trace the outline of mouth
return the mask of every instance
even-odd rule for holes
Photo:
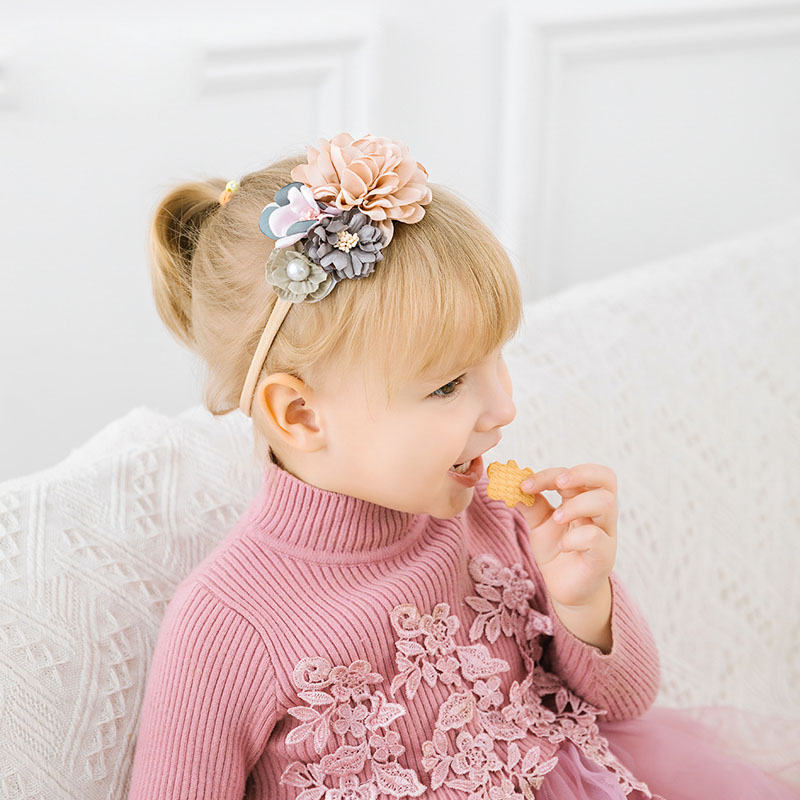
[[[484,467],[481,453],[470,461],[459,465],[455,465],[448,470],[448,475],[452,477],[456,482],[468,487],[474,487],[482,475]]]
[[[498,434],[495,442],[472,459],[458,464],[454,464],[446,473],[459,483],[470,487],[475,486],[482,476],[484,471],[483,454],[497,445],[502,438],[502,434]]]

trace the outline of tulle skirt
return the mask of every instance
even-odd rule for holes
[[[598,717],[598,725],[612,752],[637,780],[645,783],[653,794],[659,794],[668,800],[800,800],[800,720],[742,711],[728,706],[675,709],[653,706],[645,714],[632,720],[604,722]],[[559,761],[536,793],[537,800],[630,800],[644,796],[635,791],[626,796],[613,773],[587,757],[571,741],[563,741],[558,752]]]

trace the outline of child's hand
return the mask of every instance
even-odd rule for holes
[[[608,466],[586,463],[570,468],[552,468],[543,470],[522,482],[521,490],[528,494],[536,494],[536,502],[530,507],[521,502],[516,505],[528,522],[532,552],[553,600],[565,606],[580,606],[590,604],[604,589],[615,561],[617,545],[617,482],[615,473]],[[563,498],[557,512],[540,492],[555,489]],[[558,479],[565,475],[567,480],[563,486]],[[564,518],[556,518],[560,512]]]

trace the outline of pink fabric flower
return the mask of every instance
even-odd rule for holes
[[[394,220],[410,223],[418,222],[425,215],[422,206],[431,202],[433,193],[427,183],[428,174],[426,169],[410,155],[405,144],[383,137],[365,136],[355,140],[349,133],[343,132],[328,140],[321,138],[318,143],[319,149],[306,145],[307,163],[294,167],[291,172],[292,179],[310,186],[316,199],[335,205],[344,210],[357,206],[375,222],[386,238],[386,245],[391,240]]]
[[[272,238],[276,239],[275,248],[286,248],[307,235],[309,225],[295,225],[300,223],[316,221],[325,216],[337,215],[341,213],[338,209],[323,209],[316,202],[310,188],[304,185],[295,185],[289,184],[276,193],[276,198],[287,202],[272,202],[263,209],[260,222],[261,230]]]

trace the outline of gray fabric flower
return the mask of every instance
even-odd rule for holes
[[[266,280],[273,286],[276,293],[283,299],[296,303],[305,301],[316,302],[328,295],[338,281],[335,275],[326,272],[322,267],[305,256],[302,252],[291,247],[283,248],[274,247],[266,262]]]
[[[378,227],[372,223],[371,218],[354,206],[336,216],[322,217],[316,225],[309,229],[307,236],[303,241],[305,252],[311,260],[339,279],[365,277],[373,272],[376,262],[382,260],[383,235]]]

